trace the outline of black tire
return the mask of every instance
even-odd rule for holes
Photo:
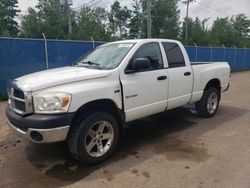
[[[204,92],[202,97],[200,101],[199,101],[195,104],[196,110],[199,116],[201,117],[208,118],[213,117],[216,113],[218,109],[220,100],[220,92],[218,91],[219,90],[213,87],[209,87],[211,88],[206,89]],[[207,106],[209,101],[208,101],[210,96],[213,95],[214,93],[217,97],[217,105],[215,109],[211,112],[209,111]]]
[[[108,158],[113,153],[117,146],[119,139],[119,127],[115,118],[110,114],[106,112],[95,112],[83,119],[81,119],[74,121],[79,123],[74,123],[71,128],[68,137],[68,146],[71,153],[75,159],[83,163],[93,165],[91,164],[96,164],[101,162]],[[111,146],[108,145],[109,149],[106,152],[106,153],[101,156],[95,157],[91,156],[87,151],[85,146],[87,134],[91,127],[100,121],[104,121],[109,123],[109,127],[111,124],[113,131],[113,140],[110,145]],[[97,148],[98,148],[96,144],[95,146]],[[93,139],[91,136],[91,140]]]

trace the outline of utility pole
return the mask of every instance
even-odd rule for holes
[[[186,16],[186,20],[185,18],[186,22],[185,20],[186,25],[185,30],[185,42],[187,46],[188,42],[188,24],[189,10],[189,4],[190,2],[194,2],[196,0],[187,0],[183,2],[183,3],[187,5]]]
[[[151,0],[147,0],[147,38],[151,38],[152,36],[152,27],[151,12]]]
[[[71,0],[59,0],[59,2],[61,9],[68,17],[68,30],[70,35],[72,32],[72,22],[71,11],[70,6],[73,5],[73,1]]]
[[[67,1],[66,4],[67,8],[68,20],[68,24],[69,34],[73,33],[72,32],[72,23],[71,10],[70,6],[73,5],[73,1],[71,0],[65,0]]]
[[[68,20],[68,24],[69,34],[73,33],[72,32],[72,22],[71,11],[69,2],[68,0],[67,7]]]

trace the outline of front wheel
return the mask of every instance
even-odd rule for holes
[[[197,102],[195,106],[196,106],[196,110],[199,116],[207,118],[213,117],[216,113],[218,109],[220,100],[220,94],[217,88],[212,87],[204,91],[204,93],[200,101]]]
[[[116,120],[113,116],[108,113],[104,112],[95,112],[84,119],[80,121],[78,125],[74,125],[71,129],[68,138],[68,143],[69,149],[74,157],[78,160],[84,163],[91,164],[96,164],[101,162],[111,155],[114,151],[118,143],[119,137],[119,128]]]

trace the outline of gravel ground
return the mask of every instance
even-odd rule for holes
[[[70,156],[65,143],[42,145],[33,144],[13,134],[8,128],[4,111],[6,104],[5,102],[0,103],[0,187],[103,187],[189,187],[194,188],[209,187],[250,187],[250,180],[249,176],[250,172],[250,131],[249,127],[250,117],[250,72],[242,72],[232,74],[230,90],[223,95],[220,108],[217,115],[213,118],[209,119],[203,119],[198,117],[191,106],[183,109],[179,109],[140,120],[133,123],[129,126],[117,152],[107,161],[101,164],[94,166],[88,166],[77,164]]]

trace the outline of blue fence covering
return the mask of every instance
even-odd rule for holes
[[[220,61],[228,62],[230,66],[232,71],[237,71],[250,69],[250,49],[246,48],[228,48],[220,47],[222,48],[216,47],[204,47],[196,46],[198,47],[192,46],[186,46],[186,49],[190,59],[190,61],[199,62],[222,62]]]
[[[7,81],[23,75],[47,69],[46,68],[45,41],[37,39],[28,39],[0,38],[0,95],[6,95],[6,85]],[[203,47],[187,46],[186,49],[191,61],[205,62],[224,61],[229,62],[231,69],[235,71],[247,69],[250,69],[250,49],[232,48],[221,48]],[[47,40],[49,68],[53,68],[65,66],[70,65],[78,58],[83,54],[92,49],[93,49],[93,43],[89,41],[74,41],[52,40]],[[105,42],[95,42],[95,47],[100,45]]]
[[[46,68],[45,40],[27,39],[0,38],[0,96],[6,94],[6,85],[7,81],[21,76],[27,74],[47,69]],[[49,68],[53,68],[71,65],[72,63],[82,55],[92,49],[93,49],[93,43],[88,41],[74,41],[52,40],[47,40]],[[95,42],[94,45],[95,47],[100,45],[105,42]]]

